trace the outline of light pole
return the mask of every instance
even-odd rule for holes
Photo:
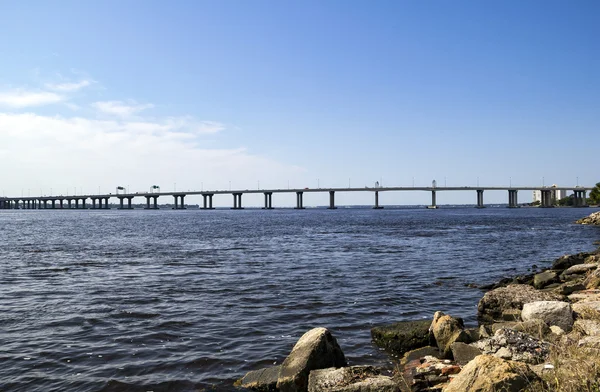
[[[320,188],[320,179],[317,179],[317,188],[321,189]]]

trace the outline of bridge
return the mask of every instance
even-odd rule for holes
[[[428,208],[437,208],[436,196],[438,192],[455,191],[467,191],[476,192],[476,208],[484,208],[484,191],[507,191],[508,197],[508,207],[514,208],[518,207],[518,191],[541,191],[541,202],[540,207],[553,207],[553,192],[560,190],[573,191],[574,207],[587,207],[586,200],[586,194],[593,187],[543,187],[438,187],[431,187],[410,187],[316,188],[256,190],[230,190],[171,192],[145,192],[65,196],[61,195],[28,197],[0,197],[0,209],[109,209],[109,199],[114,198],[118,199],[119,205],[118,209],[133,209],[131,201],[135,198],[145,198],[146,209],[152,210],[158,209],[158,197],[173,197],[174,205],[173,209],[185,209],[184,200],[186,196],[199,195],[203,196],[203,204],[201,208],[206,210],[213,209],[213,196],[218,195],[232,195],[233,199],[232,209],[242,209],[242,195],[264,193],[264,209],[273,209],[272,194],[296,193],[296,209],[304,209],[303,197],[305,193],[329,193],[329,209],[335,209],[335,194],[341,192],[371,192],[374,196],[374,209],[384,208],[379,204],[379,192],[386,192],[425,191],[431,193],[431,203]]]

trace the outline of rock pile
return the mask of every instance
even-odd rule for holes
[[[577,221],[576,222],[576,223],[590,225],[600,225],[600,211],[598,212],[593,213],[587,217],[581,219]]]
[[[507,284],[488,291],[478,303],[479,328],[465,328],[461,319],[437,311],[431,320],[404,322],[373,328],[371,332],[374,343],[401,359],[394,377],[383,375],[383,370],[368,366],[347,366],[346,359],[336,340],[326,328],[316,328],[305,333],[292,350],[281,366],[250,372],[235,384],[240,387],[258,391],[305,392],[421,392],[466,392],[519,391],[540,381],[540,376],[553,366],[549,361],[551,342],[567,341],[584,350],[594,350],[596,356],[600,350],[600,250],[561,257],[553,262],[551,269],[539,273],[527,280],[531,284]]]

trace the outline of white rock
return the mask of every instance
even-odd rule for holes
[[[521,318],[525,321],[539,319],[551,326],[555,325],[566,331],[571,331],[573,324],[573,318],[571,306],[569,303],[558,301],[538,301],[524,304],[521,314]]]

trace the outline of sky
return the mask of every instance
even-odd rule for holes
[[[165,191],[367,186],[429,186],[434,179],[439,186],[592,185],[600,181],[597,155],[600,131],[600,1],[403,1],[313,0],[125,1],[0,1],[0,192],[7,196],[114,192],[117,185],[142,193],[157,184]],[[420,192],[382,193],[382,204],[428,204],[430,195]],[[438,204],[476,203],[475,192],[439,192]],[[357,192],[335,195],[338,204],[371,204],[372,193]],[[327,205],[328,194],[309,194],[303,198],[306,205]],[[294,205],[295,195],[274,195],[274,206]],[[485,202],[507,202],[506,192],[490,192]],[[263,195],[244,196],[244,205],[261,205]],[[232,205],[231,197],[215,197],[215,205]],[[531,194],[519,194],[519,201],[531,201]],[[201,202],[201,196],[185,202]]]

